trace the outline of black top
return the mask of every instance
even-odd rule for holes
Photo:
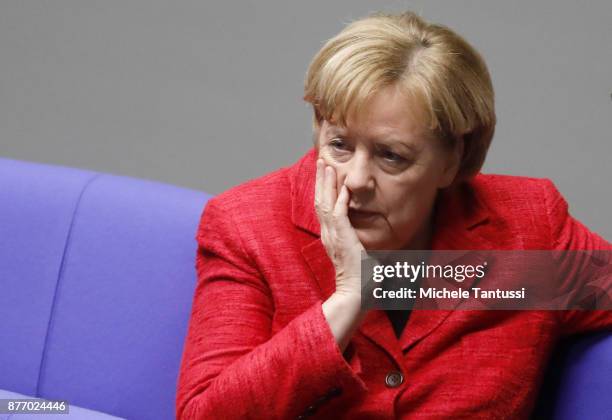
[[[393,327],[396,337],[400,337],[410,317],[412,306],[415,304],[414,299],[409,299],[402,302],[391,302],[387,301],[388,307],[398,307],[403,309],[386,309],[385,311]],[[395,277],[388,278],[385,276],[381,287],[385,290],[399,290],[404,287],[417,291],[422,281],[421,276],[407,281],[406,279]],[[396,260],[395,255],[390,254],[388,259],[381,259],[377,262],[393,266],[394,262],[411,262],[414,264],[428,260],[429,251],[417,251],[419,254],[409,254],[402,256],[402,260]]]
[[[412,307],[415,304],[414,299],[409,299],[394,305],[390,302],[392,305],[403,309],[386,309],[385,311],[393,327],[396,336],[399,338],[409,319]],[[392,290],[398,290],[402,287],[406,287],[413,290],[418,290],[422,279],[418,278],[412,282],[408,282],[404,280],[392,279],[385,279],[383,285],[383,289]]]
[[[411,310],[386,310],[385,312],[390,320],[397,338],[399,338],[410,316]]]

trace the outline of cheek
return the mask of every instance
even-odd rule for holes
[[[317,150],[318,157],[323,159],[326,164],[327,165],[331,166],[337,169],[337,163],[334,157],[330,151],[329,147],[324,146],[322,147],[318,147]]]
[[[385,217],[390,224],[394,224],[403,219],[405,214],[409,213],[412,203],[410,198],[415,194],[410,186],[404,182],[392,182],[394,181],[383,184],[379,184],[379,188],[380,194],[378,199],[380,205],[379,207],[385,215]]]
[[[336,177],[336,186],[338,193],[345,177],[344,173],[344,169],[341,163],[336,162],[330,157],[328,153],[326,153],[320,149],[318,157],[323,159],[326,165],[334,168],[335,173]]]
[[[323,159],[326,165],[331,166],[336,170],[337,170],[337,164],[334,160],[330,153],[325,150],[320,150],[319,155],[319,157]]]
[[[388,186],[385,196],[385,207],[387,211],[387,219],[392,226],[403,226],[412,224],[419,221],[428,214],[437,193],[437,188],[434,182],[427,178],[419,179],[408,181]]]

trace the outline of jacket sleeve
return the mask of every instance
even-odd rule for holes
[[[612,245],[600,236],[590,230],[569,213],[568,204],[551,181],[546,180],[543,193],[545,200],[553,250],[558,251],[557,255],[562,256],[558,264],[559,274],[565,283],[579,296],[588,296],[597,284],[597,290],[607,292],[608,300],[612,291],[612,277],[609,272],[612,267]],[[559,312],[562,335],[568,335],[606,329],[612,330],[612,310],[565,310]],[[606,264],[598,272],[608,273],[602,276],[593,276],[593,257]],[[609,309],[611,305],[604,304]]]
[[[179,375],[176,403],[177,419],[294,418],[299,415],[316,401],[326,401],[341,393],[346,396],[367,391],[367,387],[358,375],[360,369],[356,363],[349,364],[337,345],[322,311],[322,302],[318,301],[274,334],[271,333],[274,305],[269,287],[245,249],[229,212],[216,202],[216,198],[209,201],[204,210],[196,237],[198,244],[196,259],[197,283]]]

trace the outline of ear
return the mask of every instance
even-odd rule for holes
[[[454,181],[460,169],[464,152],[464,139],[461,135],[455,142],[454,146],[448,153],[444,170],[442,174],[441,183],[438,188],[445,188],[450,186]]]

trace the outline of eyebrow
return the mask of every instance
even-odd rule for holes
[[[419,152],[419,149],[413,145],[397,139],[393,138],[389,138],[388,140],[382,141],[376,141],[383,144],[389,146],[395,145],[402,146],[410,151],[415,153]]]

